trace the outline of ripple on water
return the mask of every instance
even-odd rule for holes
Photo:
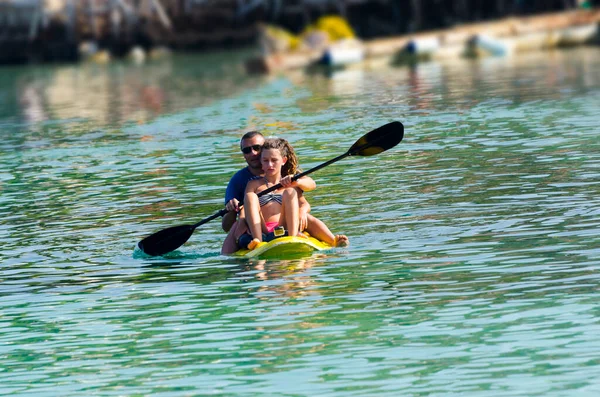
[[[58,67],[36,76],[18,74],[13,80],[51,87],[80,72],[101,88],[117,72],[120,102],[84,112],[87,103],[102,103],[116,95],[105,90],[95,96],[75,89],[79,102],[64,97],[59,107],[48,94],[46,120],[38,124],[4,117],[0,158],[0,300],[1,390],[6,394],[113,395],[199,393],[243,395],[294,393],[301,395],[421,395],[561,395],[569,392],[595,396],[598,362],[597,258],[599,254],[597,122],[599,57],[582,50],[509,60],[494,59],[336,74],[280,77],[275,79],[218,79],[219,72],[232,69],[231,63],[211,60],[210,83],[196,77],[206,62],[173,61],[170,66],[148,65],[146,69],[108,68],[94,72]],[[348,158],[312,174],[319,188],[307,194],[313,213],[335,232],[349,235],[352,246],[303,259],[242,261],[219,255],[223,235],[218,219],[197,229],[189,242],[176,252],[157,259],[133,254],[134,244],[143,237],[168,226],[197,222],[221,209],[226,180],[243,164],[238,145],[239,131],[253,129],[289,138],[299,153],[302,167],[307,170],[345,152],[361,135],[391,120],[404,121],[406,136],[400,146],[376,156]],[[164,114],[149,117],[150,108],[135,106],[134,93],[143,91],[142,75],[165,92]]]

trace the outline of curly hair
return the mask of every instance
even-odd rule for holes
[[[300,171],[298,164],[298,159],[293,148],[288,141],[282,138],[267,138],[262,148],[263,149],[275,149],[279,150],[282,157],[287,157],[287,162],[282,166],[281,173],[282,177],[290,175],[294,175]]]

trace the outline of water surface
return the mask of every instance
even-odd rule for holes
[[[276,395],[597,396],[600,390],[598,270],[600,253],[599,168],[600,55],[596,47],[525,55],[518,58],[421,64],[416,67],[364,67],[335,72],[252,78],[242,72],[243,53],[184,56],[142,66],[120,63],[105,67],[84,64],[2,69],[0,94],[0,395],[70,396],[91,395]],[[405,139],[397,148],[370,158],[348,158],[313,174],[319,188],[308,195],[314,214],[351,239],[351,247],[300,260],[246,262],[218,255],[223,236],[218,220],[202,226],[182,249],[163,258],[139,258],[132,255],[136,241],[164,227],[199,221],[221,209],[227,179],[244,164],[237,145],[241,132],[254,128],[292,141],[306,170],[345,152],[361,135],[394,119],[405,123]]]

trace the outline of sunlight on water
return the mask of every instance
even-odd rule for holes
[[[122,64],[91,70],[87,65],[8,69],[0,87],[0,242],[0,369],[0,395],[282,395],[491,395],[596,396],[600,391],[598,276],[600,249],[599,155],[600,58],[596,47],[503,59],[421,64],[414,68],[390,67],[248,79],[243,75],[238,56],[186,57],[140,67]],[[349,234],[352,247],[302,259],[242,261],[218,255],[223,236],[218,219],[201,227],[183,248],[160,259],[132,255],[136,241],[161,228],[198,221],[222,209],[226,181],[244,163],[237,146],[241,131],[256,129],[291,140],[306,170],[343,153],[363,134],[394,119],[405,123],[405,140],[394,149],[373,157],[350,157],[313,174],[319,188],[308,194],[314,213],[336,232]]]

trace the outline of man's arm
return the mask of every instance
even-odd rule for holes
[[[238,178],[239,173],[236,173],[230,180],[227,186],[225,196],[225,207],[228,211],[222,218],[222,227],[225,232],[228,232],[236,221],[237,213],[239,210],[238,200],[236,197],[240,196],[240,192],[238,192],[240,183]]]

